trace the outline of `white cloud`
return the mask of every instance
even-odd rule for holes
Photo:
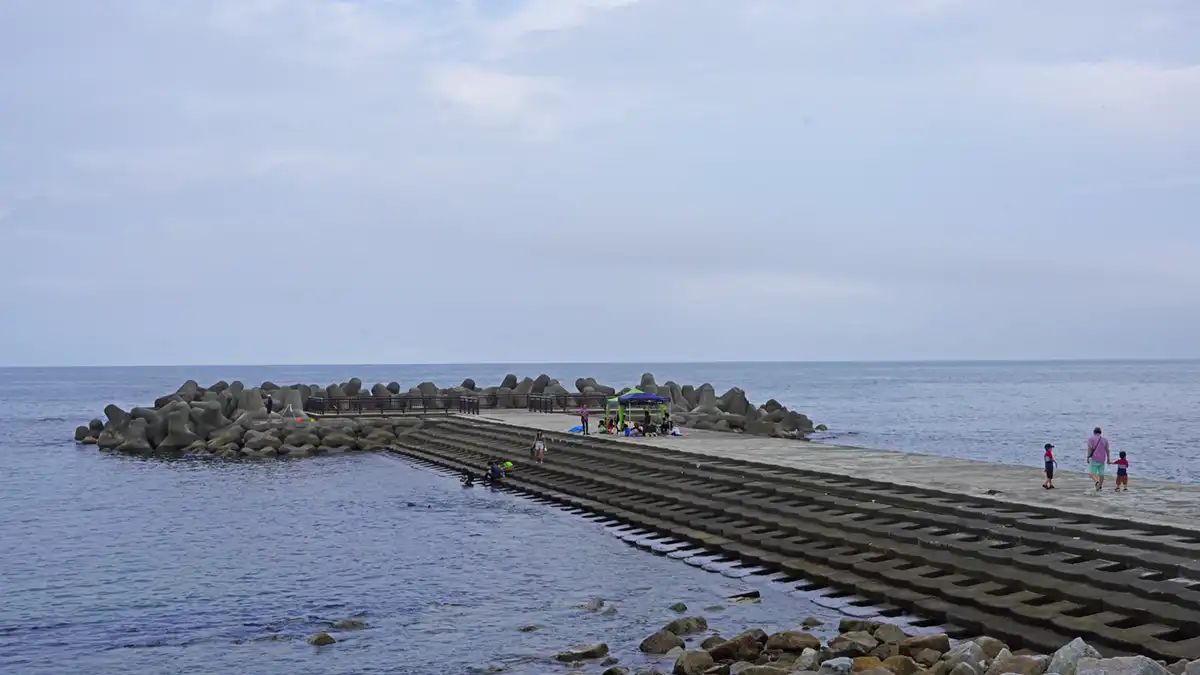
[[[484,26],[484,34],[489,41],[492,55],[499,55],[518,46],[525,38],[541,33],[548,33],[578,28],[600,13],[634,5],[642,0],[524,0],[514,13]]]
[[[513,126],[544,138],[554,135],[562,125],[557,113],[566,93],[563,83],[553,78],[510,74],[469,64],[435,66],[429,73],[429,85],[435,94],[464,109],[477,118],[489,123]]]

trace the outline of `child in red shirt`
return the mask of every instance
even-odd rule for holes
[[[1116,487],[1116,491],[1128,491],[1128,477],[1127,472],[1129,464],[1125,451],[1120,451],[1118,460],[1111,462],[1117,466]]]
[[[1046,479],[1043,484],[1044,489],[1054,489],[1053,480],[1055,468],[1057,464],[1052,451],[1054,447],[1051,443],[1046,443],[1044,447],[1044,453],[1045,471]]]

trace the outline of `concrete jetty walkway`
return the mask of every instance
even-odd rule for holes
[[[1037,468],[944,457],[697,430],[686,430],[687,437],[628,438],[604,436],[627,442],[720,457],[766,463],[843,476],[852,476],[977,497],[989,497],[1003,502],[1055,508],[1061,511],[1087,513],[1128,519],[1133,523],[1157,523],[1200,530],[1200,485],[1147,480],[1132,473],[1129,493],[1117,493],[1112,490],[1115,467],[1111,467],[1104,491],[1097,494],[1087,473],[1062,470],[1074,465],[1083,466],[1082,451],[1059,450],[1060,471],[1056,472],[1056,490],[1043,489],[1044,472]],[[519,410],[487,410],[479,419],[525,428],[563,432],[579,423],[573,415],[536,413]],[[1031,444],[1031,452],[1041,456],[1037,442]]]

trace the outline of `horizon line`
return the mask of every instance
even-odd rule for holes
[[[429,362],[389,363],[381,362],[275,363],[116,364],[18,365],[0,365],[0,369],[8,370],[27,369],[117,369],[182,368],[273,368],[302,367],[461,366],[569,366],[592,365],[604,366],[623,365],[662,365],[666,366],[691,365],[865,365],[974,364],[1062,363],[1172,363],[1200,361],[1200,357],[1147,357],[1085,358],[1061,357],[1057,358],[995,359],[920,359],[754,360],[651,361],[525,361]]]

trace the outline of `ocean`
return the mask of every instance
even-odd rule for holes
[[[0,610],[0,673],[355,673],[537,673],[560,670],[544,660],[558,648],[586,640],[606,639],[625,665],[640,663],[636,642],[675,616],[666,607],[681,600],[695,608],[725,605],[706,616],[725,634],[743,627],[789,628],[806,615],[836,616],[819,597],[762,581],[763,603],[731,606],[721,599],[759,582],[729,578],[635,549],[600,524],[508,494],[460,488],[454,479],[385,454],[257,463],[146,460],[106,455],[72,442],[73,428],[100,414],[105,404],[146,405],[190,378],[205,384],[220,380],[327,383],[357,376],[367,383],[397,381],[407,387],[427,379],[447,387],[471,376],[482,386],[498,383],[507,372],[531,377],[544,372],[570,386],[578,376],[591,376],[614,386],[634,385],[647,370],[659,381],[742,387],[756,404],[772,397],[830,427],[823,441],[1039,467],[1043,442],[1055,443],[1063,469],[1083,468],[1083,445],[1093,426],[1103,426],[1115,449],[1130,452],[1132,476],[1187,482],[1200,480],[1190,456],[1200,444],[1199,361],[1161,362],[450,365],[0,369],[0,568],[5,572]],[[335,621],[361,616],[368,628],[335,634],[344,641],[319,651],[302,639]],[[590,597],[603,597],[619,609],[614,617],[581,609]]]

